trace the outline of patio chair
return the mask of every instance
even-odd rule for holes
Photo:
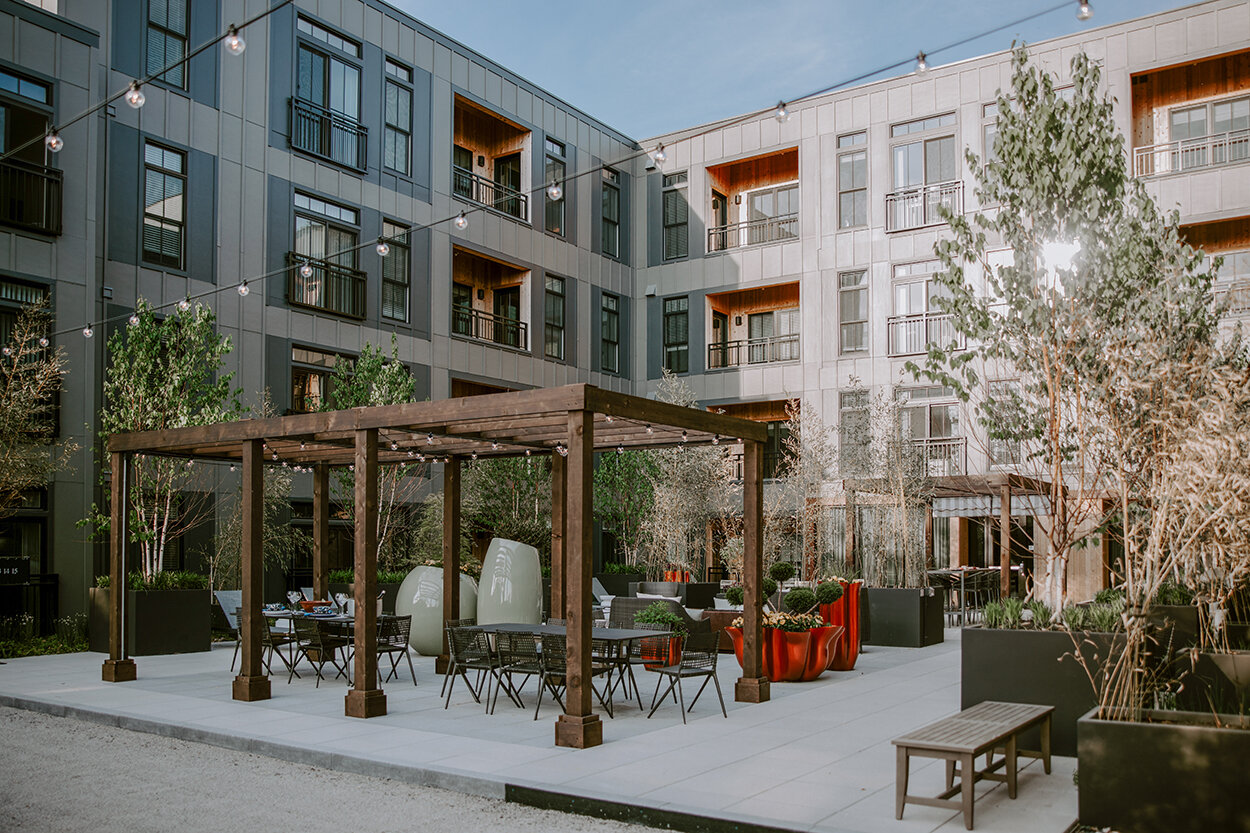
[[[445,622],[444,629],[472,627],[476,626],[476,618],[461,618],[463,619],[447,620]],[[440,688],[440,698],[446,693],[446,688],[449,677],[446,673],[443,678],[443,682]]]
[[[482,704],[481,691],[485,685],[488,707],[490,699],[490,683],[498,674],[498,662],[485,632],[471,627],[448,627],[447,632],[450,660],[446,675],[446,696],[444,708],[448,708],[457,676],[463,679],[475,701]],[[471,670],[478,671],[478,682],[476,687],[470,681],[466,673]]]
[[[262,660],[268,674],[272,674],[271,662],[273,656],[277,655],[289,672],[288,683],[292,675],[299,676],[294,667],[297,663],[297,658],[291,660],[284,651],[295,644],[297,640],[293,632],[282,632],[274,630],[270,621],[266,617],[261,628]],[[236,610],[236,617],[241,616],[241,608]]]
[[[566,618],[549,617],[546,621],[546,624],[551,625],[567,626],[568,622]]]
[[[296,646],[300,656],[308,660],[315,670],[317,678],[316,688],[324,678],[321,668],[329,661],[336,670],[335,680],[341,675],[350,682],[346,652],[350,642],[339,630],[326,627],[327,623],[313,619],[292,618],[295,632]],[[341,666],[338,661],[338,650],[344,650],[344,660]],[[295,673],[294,666],[290,666],[291,674]]]
[[[380,658],[385,655],[392,665],[385,679],[379,681],[379,685],[398,675],[398,663],[401,657],[407,658],[414,686],[416,685],[415,672],[411,658],[409,640],[411,628],[412,615],[403,616],[385,616],[378,620],[377,652]],[[379,660],[378,672],[381,676],[381,664]]]
[[[496,685],[494,697],[488,711],[493,714],[500,687],[505,689],[517,707],[524,707],[520,697],[521,690],[530,677],[542,674],[542,662],[537,636],[532,633],[510,633],[504,632],[496,635],[496,653],[502,685]],[[518,674],[522,677],[520,686],[513,685],[513,677]]]
[[[718,650],[718,640],[715,635],[693,634],[686,637],[680,661],[677,665],[655,669],[659,676],[648,719],[652,716],[675,686],[683,723],[686,723],[686,713],[691,710],[706,687],[709,680],[714,683],[723,714],[727,719],[723,696],[716,673]],[[704,677],[704,679],[688,708],[684,703],[682,680]],[[667,678],[668,686],[661,697],[660,687]]]
[[[556,635],[544,635],[542,640],[541,667],[539,673],[539,694],[536,705],[534,720],[538,719],[544,692],[549,690],[562,709],[564,708],[562,693],[566,685],[567,663],[567,637]]]
[[[641,694],[633,670],[634,666],[646,663],[654,663],[654,657],[667,650],[669,636],[634,640],[629,645],[628,651],[621,659],[622,671],[616,684],[624,684],[624,693],[628,698],[631,685],[637,698],[639,710],[643,708],[641,701]],[[640,630],[664,631],[663,625],[646,623],[631,623],[628,627]]]
[[[239,615],[242,604],[242,590],[219,590],[214,592],[214,596],[220,608],[235,639],[235,645],[230,670],[233,671],[239,653],[241,642],[239,624]]]

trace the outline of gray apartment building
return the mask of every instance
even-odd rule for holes
[[[1010,56],[1002,52],[796,102],[785,121],[766,115],[633,140],[380,0],[297,0],[245,30],[246,50],[234,56],[216,45],[145,87],[141,110],[122,103],[62,131],[64,149],[53,155],[41,141],[0,162],[0,328],[24,301],[51,296],[71,367],[60,411],[60,431],[83,447],[74,465],[0,528],[0,555],[26,554],[63,610],[81,609],[103,555],[76,524],[101,497],[92,449],[106,338],[142,297],[160,307],[205,292],[234,348],[227,361],[250,404],[267,388],[282,412],[316,408],[336,360],[394,339],[424,398],[579,383],[651,394],[664,367],[687,377],[704,405],[768,422],[778,453],[787,398],[811,402],[830,426],[852,426],[863,404],[846,391],[853,377],[872,387],[902,385],[914,441],[926,447],[935,474],[977,474],[1004,469],[945,390],[906,384],[899,371],[944,325],[928,299],[934,243],[944,232],[934,206],[977,209],[963,148],[982,153],[993,137],[995,92],[1009,80]],[[1250,313],[1250,3],[1212,1],[1036,44],[1033,56],[1062,77],[1077,49],[1101,61],[1134,169],[1165,207],[1179,206],[1191,241],[1226,256],[1221,285]],[[203,44],[268,5],[240,0],[0,0],[0,103],[6,152]],[[966,564],[993,556],[977,517],[954,511],[939,521],[941,557]],[[294,515],[311,493],[310,477],[296,476]],[[170,553],[171,566],[188,557],[189,545]],[[647,151],[661,144],[668,157],[659,163]],[[385,257],[366,243],[387,238]],[[233,488],[223,472],[215,489]]]

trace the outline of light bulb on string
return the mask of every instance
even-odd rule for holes
[[[646,424],[645,428],[647,434],[653,434],[654,430],[651,424]]]
[[[6,345],[0,350],[6,358],[12,354],[12,348]]]
[[[681,436],[681,440],[684,444],[686,442],[688,438],[688,434],[686,430],[683,430]]]
[[[425,462],[425,455],[423,454],[418,454],[417,457],[418,462]]]
[[[414,450],[410,449],[409,448],[407,452],[407,456],[411,458],[415,456],[415,454]]]
[[[47,348],[50,343],[49,339],[45,336],[39,339],[39,344],[41,348]]]
[[[556,451],[563,457],[567,456],[568,452],[567,448],[561,445],[557,445]]]
[[[525,456],[529,458],[532,454],[532,450],[527,448],[525,451]]]
[[[386,242],[385,238],[379,237],[376,247],[376,250],[379,256],[384,257],[388,255],[390,250],[389,244]]]
[[[92,338],[94,333],[93,329],[89,323],[88,325],[83,328],[82,333],[84,337],[88,339]]]
[[[1088,0],[1080,0],[1076,16],[1079,21],[1088,21],[1093,15],[1092,6]]]
[[[434,435],[431,433],[427,433],[427,445],[431,445],[434,444]]]
[[[498,450],[499,446],[498,442],[496,441],[492,441],[492,450]]]
[[[918,51],[916,58],[915,74],[919,75],[925,73],[928,68],[927,57],[923,51]]]
[[[395,440],[390,443],[390,447],[392,451],[397,451],[398,449],[398,444]]]
[[[667,154],[662,143],[657,145],[656,150],[652,153],[652,157],[657,164],[662,164],[667,161]]]
[[[608,423],[612,423],[614,422],[614,418],[611,414],[607,414],[606,416],[605,414],[605,421]]]
[[[615,451],[619,454],[623,454],[624,450],[623,445],[618,445]]]
[[[191,307],[191,302],[188,296],[178,302],[177,307],[180,312],[187,312]]]
[[[146,101],[146,97],[142,90],[138,81],[132,80],[124,96],[126,103],[132,108],[137,110],[143,107]]]
[[[138,315],[132,313],[128,319],[129,326],[133,327],[139,325],[140,319]]]
[[[54,130],[47,134],[45,141],[48,150],[54,153],[60,152],[64,146],[64,142],[57,132]]]
[[[313,272],[313,268],[310,261],[304,261],[299,268],[299,272],[302,277],[307,278],[312,277]]]
[[[553,201],[559,201],[563,195],[563,191],[561,186],[558,181],[553,181],[548,187],[546,192],[549,199]]]
[[[238,33],[236,26],[232,24],[228,28],[227,34],[223,40],[223,47],[229,53],[236,56],[241,55],[246,48],[246,42]]]
[[[250,293],[250,289],[246,280],[243,280],[239,285],[237,289],[238,294],[242,297],[246,297]]]
[[[279,457],[278,453],[276,451],[272,453],[271,458],[274,461],[278,461]]]
[[[779,124],[788,121],[790,115],[786,102],[780,101],[775,110],[774,115]]]
[[[713,445],[718,445],[720,441],[720,437],[719,434],[715,434],[713,439],[712,442]]]
[[[471,458],[472,460],[476,460],[478,456],[477,452],[478,451],[474,450],[471,453]]]
[[[300,443],[300,450],[303,451],[306,449],[306,444],[303,440]]]
[[[462,210],[453,222],[456,228],[463,231],[468,227],[468,219],[463,210]]]

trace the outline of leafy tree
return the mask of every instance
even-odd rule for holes
[[[814,580],[818,569],[816,532],[819,515],[819,500],[823,488],[837,464],[837,447],[828,428],[812,405],[798,400],[790,400],[786,402],[787,434],[783,442],[783,462],[778,475],[779,484],[786,490],[788,499],[793,503],[793,516],[798,525],[797,534],[804,557],[803,577],[807,580]]]
[[[654,509],[654,496],[653,481],[658,473],[658,464],[654,455],[645,451],[626,450],[619,453],[608,453],[600,455],[595,468],[593,486],[596,517],[606,531],[614,535],[618,553],[625,564],[637,564],[647,543],[646,520]]]
[[[107,447],[109,434],[196,426],[237,419],[243,412],[238,390],[231,387],[233,373],[222,373],[223,357],[231,351],[230,338],[217,334],[213,310],[199,304],[161,320],[145,299],[139,299],[131,325],[116,330],[108,341],[108,362],[103,385],[104,405],[100,413],[102,449]],[[170,541],[204,520],[210,509],[211,482],[206,467],[167,458],[135,455],[130,490],[129,536],[139,546],[141,571],[146,581],[160,571]],[[86,521],[100,535],[108,534],[109,512],[95,505]],[[100,478],[104,484],[110,474],[105,466]]]
[[[534,546],[539,552],[543,564],[549,565],[551,556],[551,473],[549,457],[517,457],[477,460],[468,466],[462,481],[462,502],[464,517],[468,527],[488,535],[514,540]]]
[[[50,346],[48,337],[55,327],[49,303],[45,301],[22,309],[0,359],[0,517],[12,514],[20,504],[24,493],[44,486],[54,472],[65,469],[78,447],[71,441],[58,442],[55,436],[55,397],[62,389],[66,358],[63,348]]]

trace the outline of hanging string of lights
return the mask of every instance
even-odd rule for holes
[[[140,109],[145,102],[143,85],[184,64],[219,42],[230,55],[240,55],[247,46],[239,32],[289,4],[293,0],[280,0],[276,4],[237,25],[231,24],[223,34],[201,45],[178,61],[145,78],[131,81],[127,88],[112,95],[61,125],[50,129],[44,139],[50,151],[57,152],[65,146],[59,131],[88,117],[122,98],[133,108]],[[890,63],[787,100],[781,100],[774,106],[753,111],[691,130],[667,135],[670,143],[687,141],[771,114],[781,123],[788,121],[794,105],[907,66],[913,58]],[[545,193],[553,201],[561,199],[568,184],[598,173],[605,167],[618,167],[646,155],[659,167],[668,161],[668,155],[664,143],[660,142],[653,149],[639,148],[609,162],[603,162],[530,189],[529,196]],[[483,204],[481,208],[458,209],[457,213],[422,224],[410,225],[401,233],[347,247],[325,256],[320,260],[331,260],[372,246],[380,257],[389,256],[391,243],[410,238],[411,234],[450,222],[457,230],[464,231],[469,227],[469,215],[490,207]],[[241,297],[248,297],[253,285],[262,285],[268,278],[286,274],[290,267],[284,266],[240,280],[235,286],[217,286],[153,308],[157,310],[174,308],[182,312],[189,311],[193,302],[232,289]],[[938,54],[1072,6],[1073,0],[1064,0],[1034,13],[940,46],[928,54]],[[1077,20],[1086,21],[1093,15],[1090,0],[1077,0]],[[928,69],[928,55],[922,49],[915,58],[915,72],[922,73]],[[137,315],[123,314],[100,320],[101,325],[127,318],[132,325],[138,323]],[[310,258],[297,267],[302,277],[309,278],[315,273]],[[37,137],[0,156],[1,160],[38,141]],[[88,322],[80,331],[86,339],[94,336],[93,322]],[[74,332],[71,328],[51,333],[54,337]]]

